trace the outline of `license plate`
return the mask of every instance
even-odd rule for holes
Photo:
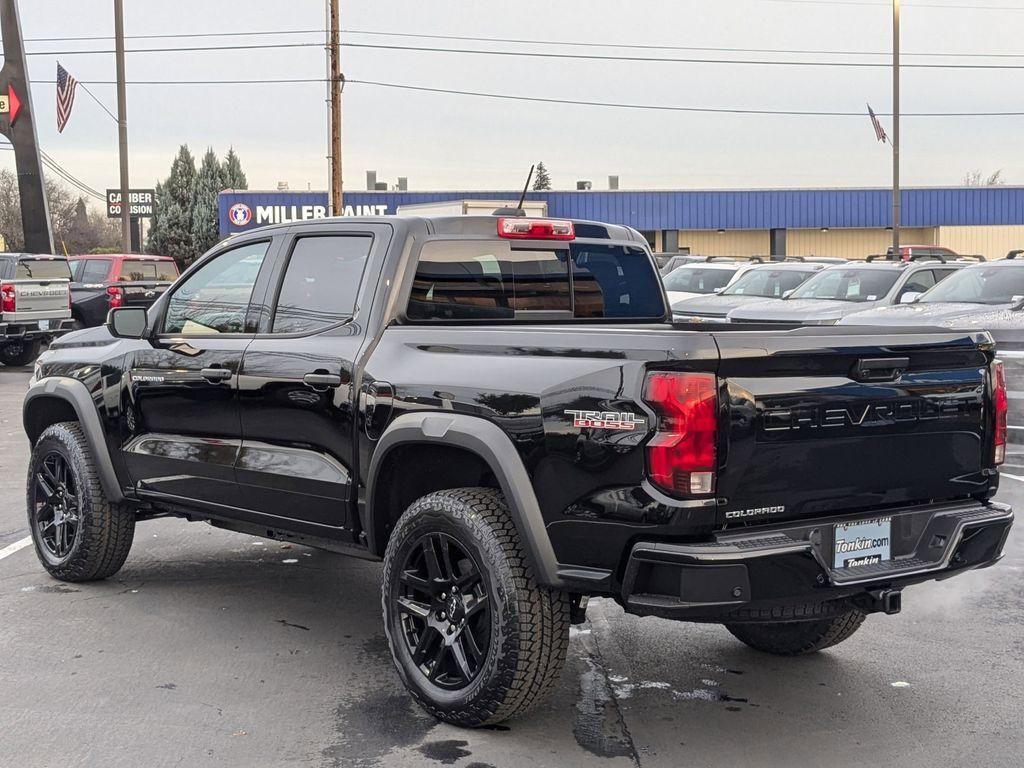
[[[38,320],[38,326],[40,330],[49,330],[49,320]]]
[[[837,524],[834,529],[834,568],[851,568],[860,566],[877,564],[891,559],[891,517]]]

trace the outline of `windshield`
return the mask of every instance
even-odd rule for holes
[[[781,270],[766,268],[755,268],[739,278],[721,294],[726,295],[735,295],[779,298],[788,291],[794,289],[815,272],[811,271]]]
[[[895,269],[853,269],[831,268],[820,272],[797,288],[791,295],[791,299],[807,299],[834,300],[854,302],[867,302],[879,300],[886,296],[902,273]]]
[[[968,267],[955,273],[921,296],[918,302],[925,303],[954,302],[985,304],[1002,304],[1012,302],[1014,296],[1024,296],[1024,264],[1020,267]]]
[[[702,266],[684,266],[677,269],[664,278],[664,284],[667,291],[709,294],[727,285],[738,268],[710,268]]]

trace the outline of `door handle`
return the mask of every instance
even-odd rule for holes
[[[202,377],[210,383],[218,383],[230,379],[233,375],[230,369],[224,368],[203,368],[200,372]]]
[[[323,391],[328,388],[332,388],[340,386],[342,382],[340,375],[323,373],[308,373],[303,376],[303,383],[315,390]]]

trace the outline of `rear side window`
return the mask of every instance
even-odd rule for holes
[[[18,261],[15,278],[22,279],[71,279],[71,271],[68,261],[64,259],[23,259]]]
[[[577,318],[642,319],[658,320],[664,316],[665,310],[659,278],[644,250],[628,246],[588,245],[573,243],[571,247],[573,265],[574,313]]]
[[[119,280],[128,282],[149,281],[174,281],[178,276],[177,265],[172,261],[148,260],[124,260],[121,265]]]
[[[516,312],[540,311],[569,313],[572,309],[567,251],[514,249],[505,241],[431,241],[422,246],[407,313],[410,319],[475,320],[515,318]]]
[[[272,329],[273,333],[310,333],[332,326],[352,317],[364,268],[372,243],[372,237],[360,235],[347,236],[314,236],[297,239],[290,256],[275,308]]]
[[[657,275],[645,251],[639,248],[572,243],[569,249],[516,248],[504,241],[431,241],[422,247],[406,316],[414,320],[530,320],[530,312],[556,313],[563,318],[661,318],[664,310]]]
[[[110,266],[110,261],[105,259],[89,259],[80,261],[75,265],[77,281],[84,283],[98,283],[106,281]]]

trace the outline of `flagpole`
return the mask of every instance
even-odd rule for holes
[[[126,110],[125,55],[123,8],[123,0],[114,0],[117,95],[120,177],[122,238],[122,253],[131,253],[131,236],[129,174],[128,161]]]
[[[899,72],[900,44],[900,0],[893,0],[893,132],[891,140],[893,159],[892,225],[893,239],[892,243],[894,259],[900,259],[900,232],[901,220],[900,179],[900,76]]]

